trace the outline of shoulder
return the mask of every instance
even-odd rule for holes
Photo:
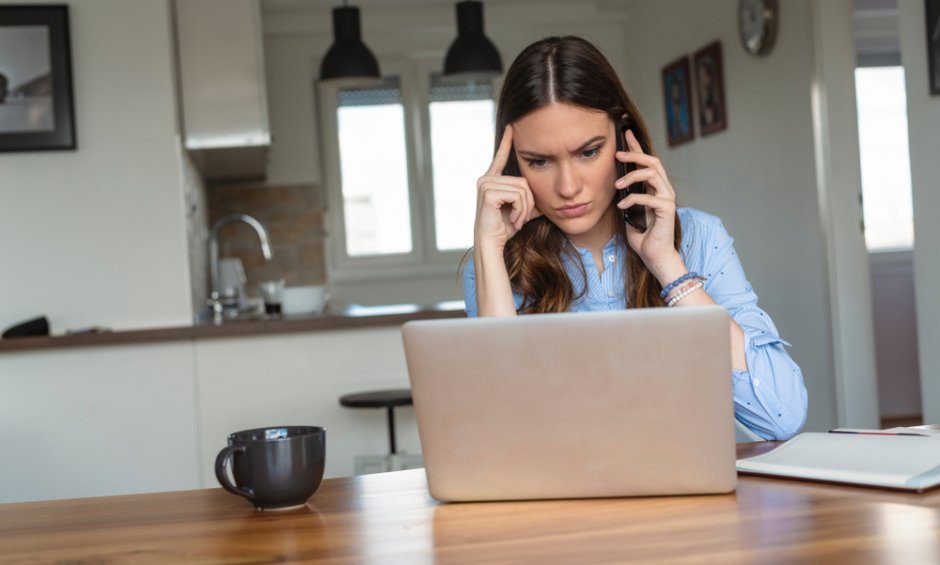
[[[718,226],[722,223],[719,217],[697,209],[689,207],[679,207],[677,211],[683,230],[700,228],[707,229],[714,226]]]
[[[713,273],[720,264],[735,256],[733,241],[720,218],[714,215],[692,208],[681,208],[677,210],[682,227],[682,236],[680,252],[689,270],[708,275]]]
[[[682,229],[683,249],[690,249],[717,239],[727,238],[727,231],[719,217],[694,208],[683,207],[677,210]]]

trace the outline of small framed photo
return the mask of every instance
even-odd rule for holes
[[[925,0],[925,12],[927,24],[927,42],[929,73],[928,73],[930,92],[931,95],[940,95],[940,0]]]
[[[688,56],[684,56],[664,67],[662,71],[662,80],[668,143],[670,147],[692,140],[694,136],[690,81],[690,65]]]
[[[694,69],[696,86],[697,102],[701,135],[703,136],[727,129],[725,94],[723,73],[722,50],[720,41],[716,41],[697,51],[694,55]]]
[[[68,8],[64,5],[18,5],[14,6],[0,6],[0,152],[75,149],[76,145],[73,104]]]

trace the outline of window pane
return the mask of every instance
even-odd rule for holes
[[[489,167],[493,154],[495,118],[495,105],[492,99],[493,91],[491,84],[474,84],[456,85],[444,84],[435,76],[432,80],[430,112],[436,245],[438,250],[465,250],[472,246],[476,201],[476,181]]]
[[[911,248],[913,244],[913,223],[905,80],[903,67],[863,67],[855,70],[859,129],[859,138],[866,246],[870,251]]]
[[[411,252],[412,244],[408,188],[409,184],[405,143],[404,112],[397,79],[389,79],[381,87],[340,90],[338,114],[339,145],[347,254],[351,256],[378,255]]]

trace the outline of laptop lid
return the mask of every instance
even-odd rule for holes
[[[735,488],[735,445],[728,314],[721,306],[710,306],[407,322],[401,329],[430,493],[438,500],[456,501],[576,498],[730,492]]]

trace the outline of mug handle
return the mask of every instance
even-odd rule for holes
[[[236,495],[244,497],[253,502],[254,497],[253,489],[236,487],[229,479],[226,469],[228,467],[234,453],[238,451],[244,453],[247,449],[242,445],[234,445],[225,447],[218,453],[215,464],[215,473],[218,481],[224,489]]]

